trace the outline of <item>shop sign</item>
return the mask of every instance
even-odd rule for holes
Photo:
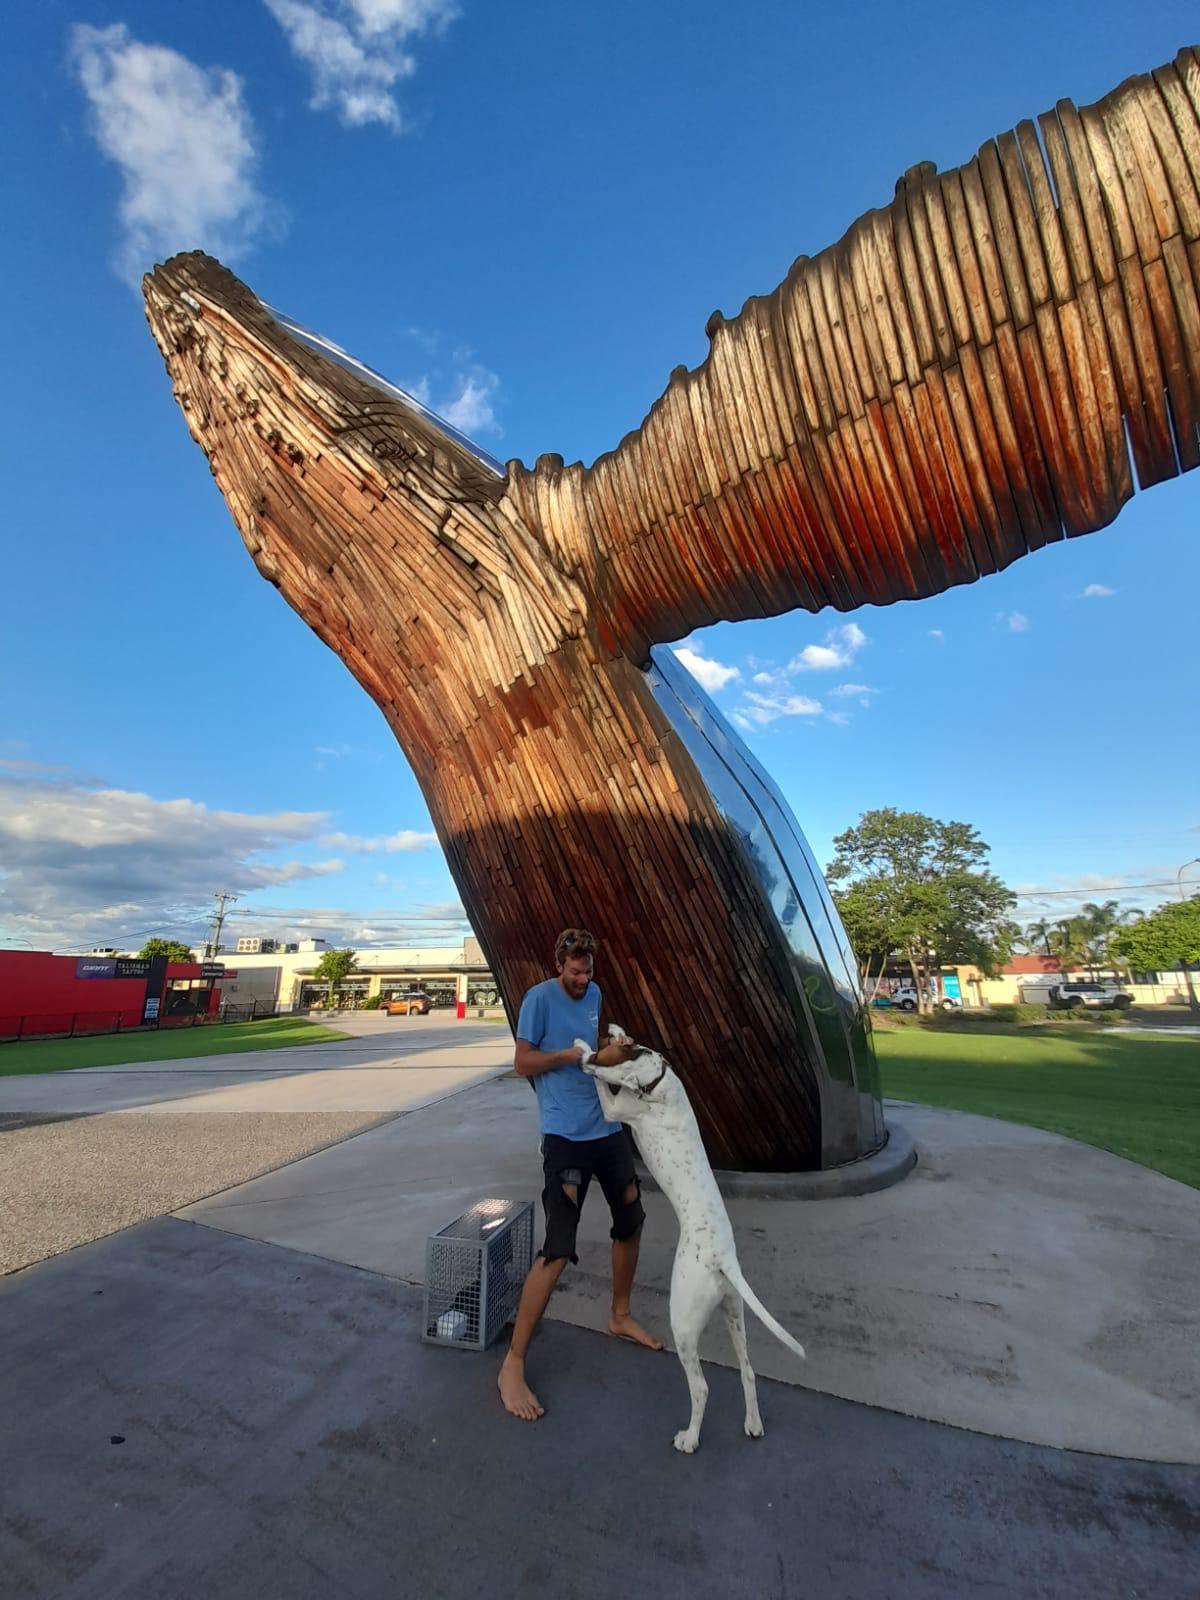
[[[122,959],[118,958],[115,963],[115,976],[124,979],[137,979],[144,980],[149,978],[150,974],[151,963],[149,958],[138,958]]]
[[[117,962],[114,958],[81,957],[76,960],[76,979],[107,979],[117,976]]]

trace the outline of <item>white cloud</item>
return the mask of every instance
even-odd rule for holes
[[[1097,583],[1090,583],[1082,591],[1083,597],[1111,597],[1116,594],[1116,590],[1103,584]]]
[[[865,634],[857,624],[849,623],[827,631],[823,644],[806,646],[788,664],[788,672],[833,670],[849,667],[858,651],[868,642]]]
[[[851,666],[857,653],[869,642],[868,637],[856,623],[852,622],[827,630],[823,643],[807,645],[781,670],[760,669],[754,672],[750,681],[760,690],[775,690],[770,694],[746,690],[741,702],[730,715],[736,725],[747,731],[754,731],[784,717],[816,717],[825,715],[840,725],[850,720],[845,712],[826,713],[821,702],[804,695],[788,693],[788,679],[801,672],[843,669]],[[843,683],[831,689],[830,694],[842,699],[856,698],[867,707],[876,690],[864,683]],[[751,658],[749,664],[758,668],[759,664]]]
[[[437,367],[415,378],[406,378],[401,385],[405,391],[451,426],[471,437],[481,433],[501,434],[503,430],[495,413],[494,400],[501,384],[498,375],[481,364],[469,361],[449,372]],[[459,352],[459,356],[467,356],[470,352]]]
[[[397,84],[415,74],[416,62],[407,45],[418,36],[440,32],[458,13],[454,0],[310,0],[263,0],[283,30],[293,53],[310,68],[313,81],[313,109],[335,108],[344,126],[359,127],[378,122],[398,133],[405,126],[394,93]]]
[[[741,676],[738,668],[725,665],[702,655],[687,646],[681,646],[674,649],[674,653],[681,663],[706,690],[714,692]]]
[[[849,683],[843,683],[832,688],[828,691],[831,696],[843,699],[856,698],[862,707],[869,708],[871,704],[871,697],[879,693],[876,689],[865,684]],[[843,713],[833,717],[832,720],[848,720]]]
[[[400,912],[392,908],[352,909],[340,906],[317,906],[298,909],[260,905],[248,911],[234,905],[225,933],[234,941],[241,935],[256,934],[286,941],[320,936],[333,946],[357,948],[371,944],[394,947],[450,946],[458,943],[473,932],[460,903],[452,902],[438,904],[418,903]],[[368,958],[361,965],[369,971],[372,963]]]
[[[289,812],[255,814],[216,810],[189,799],[159,800],[143,793],[33,776],[0,776],[0,922],[5,938],[17,937],[40,948],[94,943],[137,946],[149,931],[200,937],[210,916],[213,891],[224,888],[243,895],[255,889],[337,873],[343,864],[336,858],[314,862],[270,860],[284,845],[308,843],[328,821],[327,813]]]
[[[850,660],[849,655],[835,647],[820,645],[808,645],[788,664],[791,671],[808,670],[830,670],[846,666]]]
[[[807,717],[820,716],[824,709],[820,702],[804,695],[789,695],[769,696],[747,691],[744,702],[737,714],[740,726],[765,726],[782,717],[802,716]]]
[[[928,630],[928,636],[940,641],[944,639],[944,632],[940,629],[935,628]]]
[[[838,711],[829,713],[829,721],[840,726],[848,725],[851,719],[847,713]]]
[[[1031,625],[1029,618],[1020,612],[1007,613],[1001,612],[997,614],[997,621],[1005,623],[1011,632],[1022,633],[1028,631]]]
[[[482,367],[476,367],[469,373],[458,376],[458,393],[437,409],[444,420],[468,435],[501,432],[492,404],[492,398],[499,384],[497,375]]]
[[[335,833],[322,836],[320,841],[325,847],[344,850],[348,852],[370,854],[420,851],[437,846],[436,832],[405,829],[386,836],[369,837]]]
[[[122,23],[106,27],[76,26],[71,35],[72,60],[92,112],[93,134],[101,152],[120,168],[123,184],[119,214],[125,237],[117,262],[123,275],[135,278],[160,259],[181,250],[203,248],[228,260],[242,255],[271,216],[257,185],[257,141],[253,123],[242,97],[242,79],[225,68],[202,68],[172,49],[134,40]]]
[[[335,858],[324,862],[314,863],[304,863],[293,861],[277,866],[264,865],[257,869],[259,884],[273,886],[306,878],[324,876],[339,873],[345,869],[345,864],[341,859]]]

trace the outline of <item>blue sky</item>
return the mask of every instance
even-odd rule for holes
[[[267,299],[428,399],[503,460],[553,451],[589,462],[639,422],[676,364],[703,360],[705,319],[777,284],[793,257],[830,244],[915,161],[962,162],[987,138],[1066,96],[1087,102],[1200,34],[1183,3],[802,7],[791,4],[488,4],[472,0],[253,0],[209,6],[45,1],[9,17],[0,85],[8,122],[1,160],[9,210],[2,269],[8,320],[0,507],[7,557],[0,735],[0,941],[42,948],[139,941],[147,932],[199,933],[214,889],[240,891],[230,932],[319,932],[343,942],[453,942],[465,927],[420,794],[380,715],[343,667],[256,574],[176,408],[135,289],[140,272],[176,249],[210,248]],[[1011,886],[1069,892],[1022,901],[1022,918],[1107,895],[1152,904],[1167,891],[1112,888],[1166,879],[1200,850],[1195,669],[1200,484],[1184,479],[1136,497],[1110,530],[1035,555],[994,579],[918,604],[714,627],[685,645],[713,693],[781,783],[820,858],[864,808],[891,804],[974,823]]]

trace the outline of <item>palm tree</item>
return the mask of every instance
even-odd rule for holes
[[[1020,938],[1027,952],[1031,953],[1052,955],[1049,936],[1052,925],[1047,919],[1043,918],[1027,924]]]
[[[1135,908],[1122,908],[1116,900],[1109,899],[1102,903],[1084,903],[1079,917],[1087,924],[1087,942],[1089,966],[1094,978],[1096,965],[1105,965],[1117,972],[1120,958],[1113,949],[1114,940],[1119,931],[1144,914]]]

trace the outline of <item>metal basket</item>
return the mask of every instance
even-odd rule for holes
[[[487,1349],[513,1315],[532,1262],[533,1202],[484,1199],[427,1240],[423,1329],[424,1342],[477,1350]]]

